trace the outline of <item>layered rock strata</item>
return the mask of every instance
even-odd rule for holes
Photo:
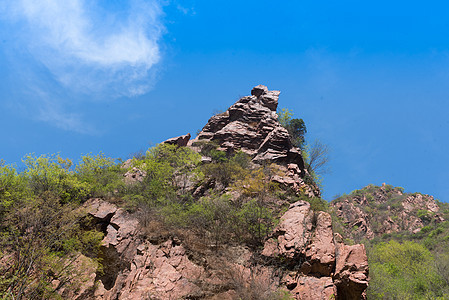
[[[258,85],[252,89],[251,96],[247,96],[240,99],[225,112],[211,117],[202,130],[195,139],[190,142],[190,146],[199,141],[211,141],[215,142],[219,145],[219,149],[228,152],[233,152],[237,150],[241,150],[251,156],[255,162],[272,161],[286,163],[296,163],[302,171],[304,168],[304,163],[299,149],[292,145],[288,132],[277,120],[276,110],[278,105],[279,91],[269,91],[267,87],[262,85]]]
[[[301,191],[311,196],[320,196],[320,190],[314,185],[305,183],[304,178],[308,175],[300,149],[293,145],[289,133],[278,121],[278,116],[276,112],[280,91],[269,91],[266,86],[258,85],[252,89],[250,96],[242,97],[225,112],[212,116],[196,138],[189,141],[188,145],[198,150],[201,143],[212,142],[218,145],[218,150],[232,153],[240,150],[249,155],[254,163],[260,164],[266,162],[273,162],[278,164],[284,174],[272,179],[282,184],[290,186],[297,192]]]

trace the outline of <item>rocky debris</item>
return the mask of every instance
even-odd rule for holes
[[[335,210],[338,217],[344,220],[345,226],[352,231],[352,235],[363,236],[371,240],[374,237],[374,233],[371,227],[368,223],[369,218],[368,214],[364,212],[361,208],[354,203],[346,199],[342,201],[336,202],[331,204]]]
[[[345,234],[354,240],[359,241],[365,238],[369,239],[386,234],[404,231],[408,231],[411,233],[417,233],[423,227],[431,222],[439,223],[445,221],[439,212],[438,205],[432,196],[417,193],[413,194],[402,193],[402,189],[383,184],[382,186],[378,187],[372,185],[354,192],[347,196],[334,200],[331,204],[337,215],[342,221],[344,225]]]
[[[417,194],[413,195],[409,195],[406,199],[401,202],[402,206],[406,212],[411,212],[418,209],[422,210],[426,210],[431,212],[434,213],[438,213],[439,211],[439,207],[433,197],[433,196],[428,195]]]
[[[308,185],[303,180],[307,175],[300,149],[293,146],[288,132],[278,121],[278,116],[276,112],[280,91],[269,91],[266,86],[258,85],[252,89],[251,96],[243,97],[230,107],[226,112],[212,116],[197,137],[189,142],[189,146],[195,149],[202,143],[211,142],[218,144],[218,150],[233,153],[240,150],[251,156],[252,162],[260,164],[267,162],[275,162],[284,167],[285,175],[275,178],[277,182],[288,185],[298,192],[302,189],[310,193],[310,196],[319,196],[320,192],[316,186]]]
[[[342,243],[335,244],[331,216],[325,212],[313,212],[310,208],[310,204],[301,200],[292,204],[285,214],[281,217],[281,221],[265,244],[261,255],[274,259],[281,259],[292,271],[282,278],[281,281],[297,299],[329,299],[333,295],[338,299],[362,299],[368,284],[368,263],[364,245],[347,246]]]
[[[168,139],[161,143],[167,144],[176,145],[180,147],[186,147],[191,137],[190,133],[188,133],[188,134],[172,138]]]

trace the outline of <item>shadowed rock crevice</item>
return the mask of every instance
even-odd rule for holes
[[[101,262],[103,268],[97,272],[95,280],[100,280],[106,290],[111,290],[114,286],[118,275],[122,273],[122,271],[126,269],[130,270],[130,263],[125,261],[121,260],[120,255],[114,247],[109,247],[101,246],[100,251],[98,258]]]

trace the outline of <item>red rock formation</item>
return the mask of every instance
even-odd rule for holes
[[[194,145],[198,141],[212,141],[217,142],[222,150],[232,152],[237,150],[241,150],[252,156],[254,161],[258,162],[267,161],[290,162],[298,165],[300,170],[304,169],[304,163],[299,150],[292,145],[289,135],[286,129],[281,126],[277,119],[276,112],[280,91],[268,91],[267,87],[260,85],[254,88],[251,92],[252,95],[241,98],[224,113],[213,116],[204,127],[197,137],[189,143]]]
[[[188,134],[172,138],[168,139],[162,143],[168,144],[175,145],[181,147],[187,146],[191,136],[189,132]]]
[[[139,231],[139,223],[136,217],[132,216],[124,210],[104,201],[97,199],[93,199],[85,204],[89,214],[95,219],[100,226],[106,227],[103,242],[103,255],[104,275],[98,275],[99,284],[94,294],[96,299],[183,299],[201,294],[200,288],[192,282],[201,275],[202,269],[190,261],[182,245],[178,245],[171,238],[161,244],[153,244],[140,238]]]
[[[362,299],[368,284],[368,263],[364,245],[347,246],[342,243],[335,245],[331,217],[328,213],[311,211],[309,202],[300,201],[291,205],[288,211],[281,217],[281,221],[265,244],[262,254],[273,259],[280,259],[293,270],[281,280],[297,299],[329,299],[332,294],[338,299]]]
[[[105,232],[102,253],[104,274],[96,274],[97,283],[95,289],[91,279],[83,289],[83,297],[101,299],[236,299],[244,297],[270,297],[273,291],[280,288],[288,291],[296,299],[358,299],[362,299],[367,285],[368,268],[364,245],[347,246],[339,242],[335,244],[332,231],[330,215],[324,212],[314,213],[307,202],[300,201],[292,204],[289,210],[282,216],[281,221],[265,245],[262,254],[269,260],[259,260],[255,265],[252,257],[257,254],[241,248],[234,248],[233,259],[214,268],[210,264],[207,268],[192,261],[181,241],[169,238],[162,242],[152,242],[140,236],[138,220],[124,210],[99,199],[93,199],[84,204],[88,214],[92,216],[98,227]],[[279,262],[283,265],[282,269],[290,271],[278,273]],[[82,298],[80,294],[71,298]],[[213,287],[206,291],[205,286]],[[222,276],[228,272],[231,276]],[[90,295],[85,291],[92,291]],[[92,273],[89,278],[95,277]]]
[[[219,145],[218,149],[230,153],[240,150],[251,156],[254,163],[273,162],[278,163],[285,174],[284,176],[276,176],[273,180],[291,187],[298,192],[301,190],[311,196],[321,196],[318,187],[305,184],[303,179],[307,175],[300,149],[293,146],[288,132],[278,121],[276,112],[280,91],[269,91],[266,86],[258,85],[252,89],[251,96],[247,96],[240,99],[225,112],[211,117],[197,137],[189,142],[189,145],[194,147],[202,142],[213,142]]]
[[[368,263],[365,248],[363,244],[351,245],[338,244],[337,256],[337,260],[335,269],[335,273],[333,277],[335,285],[337,289],[337,294],[339,299],[356,300],[366,298],[365,292],[368,285]]]

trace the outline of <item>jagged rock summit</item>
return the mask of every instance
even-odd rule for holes
[[[286,164],[291,163],[297,164],[302,171],[304,168],[304,162],[300,150],[292,145],[288,132],[277,120],[278,116],[276,113],[280,91],[269,91],[267,87],[262,85],[258,85],[252,89],[251,96],[247,96],[240,99],[225,112],[211,117],[209,121],[195,139],[189,143],[194,146],[197,141],[213,141],[219,144],[219,150],[230,152],[240,150],[252,156],[254,162],[273,161]]]
[[[212,142],[218,145],[218,150],[224,151],[229,154],[240,151],[250,155],[253,163],[260,164],[266,162],[272,162],[278,164],[281,170],[286,175],[274,176],[272,180],[291,187],[294,191],[301,191],[310,196],[320,196],[319,188],[313,184],[306,184],[304,179],[308,175],[300,149],[293,145],[288,131],[278,121],[278,116],[276,112],[280,91],[270,91],[266,86],[258,85],[251,90],[251,95],[242,97],[225,112],[212,116],[195,139],[189,141],[187,145],[199,151],[202,143]],[[185,144],[191,135],[185,135],[167,140],[163,143],[177,144],[181,140]]]

